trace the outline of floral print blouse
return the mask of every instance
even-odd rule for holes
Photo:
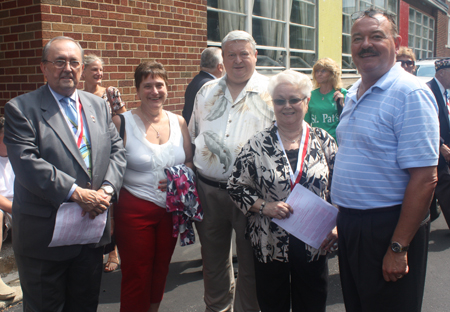
[[[288,262],[289,237],[287,232],[271,221],[270,217],[248,211],[259,197],[267,202],[280,201],[285,201],[291,192],[288,160],[277,138],[277,125],[273,125],[252,137],[242,149],[236,160],[233,171],[228,181],[228,191],[232,199],[238,207],[248,218],[246,233],[247,238],[250,239],[256,256],[259,261],[266,263],[275,260],[283,262]],[[300,184],[327,201],[330,201],[329,191],[337,146],[332,136],[322,129],[307,126],[310,127],[308,145],[301,175]],[[312,261],[320,254],[326,254],[306,244],[307,253],[309,257],[308,261]]]
[[[109,108],[110,113],[112,114],[118,110],[122,107],[126,105],[125,104],[121,99],[119,89],[111,86],[107,88],[106,87],[105,92],[102,96],[103,99],[108,103],[110,107]]]

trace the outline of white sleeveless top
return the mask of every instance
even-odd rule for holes
[[[13,200],[13,196],[14,182],[15,176],[11,165],[9,161],[8,157],[4,157],[0,156],[0,195],[1,195],[7,198],[7,199],[11,201]]]
[[[145,127],[139,116],[133,114],[129,111],[123,114],[125,119],[127,167],[125,173],[123,183],[123,187],[133,195],[139,198],[152,202],[161,207],[166,208],[166,192],[163,192],[158,189],[159,181],[166,178],[164,168],[173,166],[184,163],[185,159],[185,154],[183,146],[183,138],[177,115],[170,112],[163,110],[168,116],[170,125],[170,136],[168,141],[162,145],[151,143],[146,139]]]

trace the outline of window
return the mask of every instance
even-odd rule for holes
[[[409,10],[409,29],[408,46],[413,49],[417,60],[418,59],[429,58],[433,57],[434,45],[434,27],[435,23],[434,19],[410,7]]]
[[[208,46],[220,46],[222,38],[230,31],[238,29],[247,31],[252,35],[257,43],[258,57],[257,68],[261,73],[270,74],[288,68],[304,71],[311,71],[315,61],[317,48],[316,37],[316,0],[207,0]]]
[[[355,72],[356,68],[352,61],[351,52],[351,30],[352,24],[351,15],[355,12],[364,11],[368,9],[372,6],[378,9],[384,10],[391,14],[397,16],[397,0],[343,0],[343,23],[342,50],[342,72]]]

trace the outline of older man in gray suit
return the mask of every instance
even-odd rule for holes
[[[93,311],[97,309],[102,267],[102,246],[110,242],[110,219],[108,215],[103,235],[98,243],[50,247],[57,213],[61,203],[74,202],[81,206],[83,215],[88,214],[91,219],[107,212],[112,198],[116,198],[121,185],[126,165],[125,152],[122,142],[114,126],[104,101],[99,97],[76,89],[83,69],[83,50],[77,42],[68,37],[56,37],[47,43],[43,50],[41,70],[49,83],[37,90],[13,99],[5,105],[6,118],[5,143],[16,175],[13,205],[13,244],[24,296],[24,311]]]

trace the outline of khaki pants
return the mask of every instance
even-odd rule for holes
[[[234,311],[241,312],[259,311],[256,294],[255,277],[253,258],[253,251],[249,240],[245,240],[245,231],[247,220],[245,216],[235,205],[231,200],[227,191],[210,186],[198,180],[197,187],[204,214],[203,221],[196,224],[202,247],[201,250],[203,262],[204,296],[207,311],[233,311],[233,298],[234,296]],[[236,239],[238,263],[238,276],[235,287],[232,261],[231,242],[233,228],[236,233]]]

